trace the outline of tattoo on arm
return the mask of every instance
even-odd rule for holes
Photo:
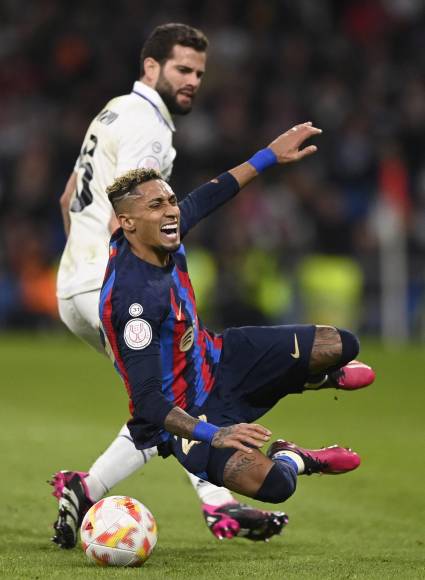
[[[216,432],[213,438],[213,443],[216,448],[220,448],[224,447],[223,443],[225,438],[229,435],[231,434],[234,429],[234,426],[230,426],[228,427],[221,427],[219,431]]]
[[[174,407],[168,414],[165,419],[164,424],[165,429],[171,433],[182,437],[190,439],[192,435],[194,429],[199,420],[194,418],[178,407]]]

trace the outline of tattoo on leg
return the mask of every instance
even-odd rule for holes
[[[242,474],[246,473],[255,468],[256,464],[256,458],[248,454],[243,454],[235,453],[229,460],[226,464],[224,472],[224,477],[227,483],[234,484],[239,482]]]
[[[314,373],[317,373],[325,370],[337,364],[341,358],[342,352],[342,344],[340,335],[336,328],[327,326],[317,326],[309,364],[309,370]]]
[[[225,466],[223,475],[224,485],[234,491],[253,497],[261,486],[269,470],[273,467],[273,463],[259,451],[254,451],[251,455],[238,450],[235,454],[230,457]]]

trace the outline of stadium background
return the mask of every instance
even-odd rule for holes
[[[186,1],[154,3],[128,0],[124,2],[2,2],[1,12],[0,61],[0,328],[45,327],[55,323],[54,274],[64,242],[58,200],[78,153],[88,122],[112,96],[128,92],[138,74],[138,58],[142,41],[156,24],[171,20],[189,22],[205,30],[211,42],[207,74],[191,116],[177,119],[176,145],[178,153],[172,184],[180,196],[218,173],[239,163],[287,128],[309,119],[325,131],[318,141],[319,154],[299,165],[270,171],[230,205],[196,229],[187,244],[191,251],[193,276],[204,318],[217,328],[231,324],[283,322],[294,320],[332,321],[359,328],[362,333],[403,339],[424,334],[425,161],[425,63],[424,6],[421,0],[343,1]]]
[[[233,202],[193,231],[188,241],[192,273],[203,318],[214,328],[235,324],[299,321],[332,322],[358,330],[363,340],[362,357],[375,366],[379,378],[373,387],[354,394],[325,391],[288,400],[263,420],[277,434],[309,446],[348,441],[362,454],[363,468],[342,478],[302,478],[296,496],[282,507],[290,513],[288,532],[265,547],[242,541],[216,544],[200,519],[198,506],[183,476],[172,460],[157,461],[112,491],[136,496],[150,506],[160,525],[159,547],[143,571],[146,578],[228,577],[282,578],[282,564],[286,578],[425,578],[424,421],[425,390],[423,384],[425,199],[425,8],[422,0],[228,0],[97,1],[5,0],[0,4],[0,343],[2,401],[0,411],[2,461],[0,571],[7,578],[98,578],[97,571],[87,569],[80,551],[60,552],[49,541],[56,506],[44,481],[58,468],[86,469],[113,437],[126,415],[126,395],[110,364],[68,335],[57,318],[54,292],[56,266],[65,241],[58,200],[77,156],[88,122],[112,96],[128,92],[138,74],[138,56],[143,40],[156,24],[178,20],[203,28],[211,42],[207,74],[191,116],[177,119],[177,158],[171,184],[180,195],[243,160],[293,124],[310,120],[323,129],[318,154],[296,166],[271,169]]]

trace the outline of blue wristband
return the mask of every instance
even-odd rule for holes
[[[219,427],[204,421],[200,421],[196,425],[193,431],[192,435],[192,439],[209,443],[211,442],[215,434],[219,429]]]
[[[276,164],[277,164],[277,158],[274,152],[270,148],[262,149],[253,155],[248,161],[256,170],[259,173],[263,172],[267,168]]]

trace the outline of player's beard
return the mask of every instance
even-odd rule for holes
[[[172,85],[169,82],[165,77],[161,70],[155,89],[159,94],[166,105],[168,109],[171,114],[184,115],[189,114],[192,108],[193,96],[191,105],[186,106],[182,106],[178,103],[176,93],[173,89]]]

